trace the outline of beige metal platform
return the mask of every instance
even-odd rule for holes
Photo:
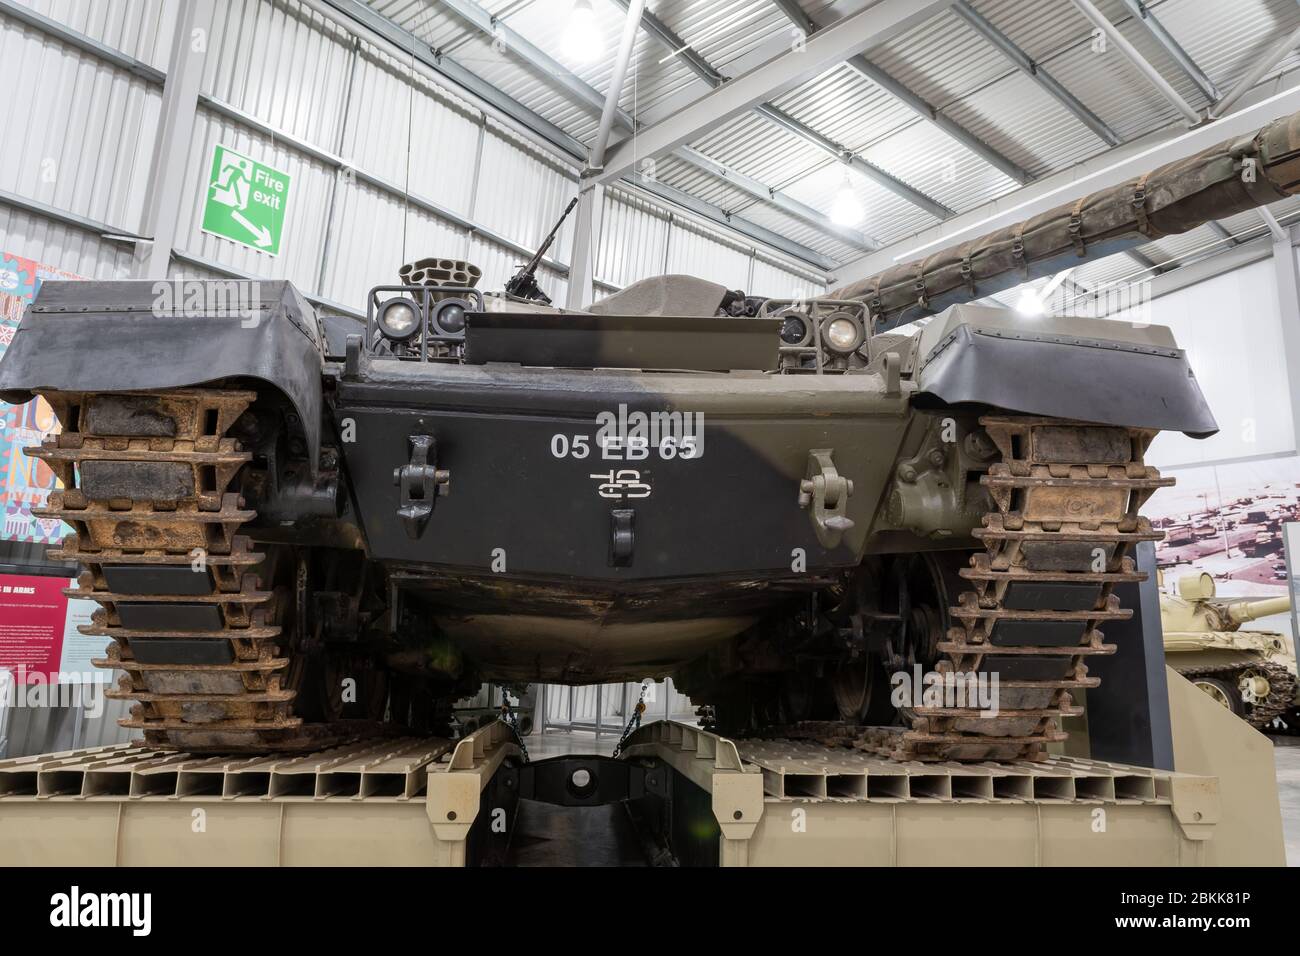
[[[971,764],[900,762],[878,758],[847,748],[829,750],[814,743],[790,741],[732,741],[677,723],[654,723],[635,734],[625,751],[631,756],[660,758],[713,794],[713,809],[723,832],[722,865],[1168,865],[1201,865],[1220,815],[1217,779],[1066,757],[1037,762]]]
[[[1007,764],[899,763],[845,748],[829,750],[805,741],[732,741],[680,723],[656,722],[639,729],[627,742],[623,759],[662,761],[707,794],[720,835],[717,858],[724,865],[1196,865],[1239,862],[1276,863],[1270,820],[1248,832],[1225,818],[1218,777],[1152,770],[1069,757]],[[120,746],[0,761],[0,865],[465,865],[468,837],[476,820],[493,813],[484,794],[505,760],[520,753],[506,726],[496,722],[459,741],[406,740],[342,747],[303,757],[199,758]],[[1175,693],[1175,710],[1187,705],[1201,716],[1200,738],[1210,736],[1217,716]],[[1255,810],[1235,797],[1234,814]],[[1233,839],[1215,840],[1226,829]]]

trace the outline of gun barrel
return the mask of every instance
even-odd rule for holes
[[[577,203],[579,198],[574,197],[566,207],[553,228],[546,237],[533,258],[530,262],[530,267],[535,269],[544,254],[553,242],[563,223]]]
[[[536,271],[544,255],[554,240],[563,223],[577,203],[579,198],[574,197],[566,207],[553,228],[544,239],[536,252],[524,267],[520,270],[519,275],[531,275]]]
[[[1250,136],[1232,138],[1188,158],[1169,163],[1139,178],[1094,193],[1031,218],[895,266],[834,291],[833,298],[864,300],[882,330],[898,323],[910,309],[920,305],[936,313],[950,305],[1004,290],[1030,278],[1056,273],[1088,257],[1109,255],[1161,236],[1188,232],[1210,219],[1220,219],[1288,197],[1300,191],[1300,117],[1299,113],[1277,119]]]
[[[1288,612],[1291,608],[1291,599],[1287,596],[1280,597],[1245,600],[1232,603],[1227,608],[1228,615],[1234,623],[1243,623],[1264,617]]]

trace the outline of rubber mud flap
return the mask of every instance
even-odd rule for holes
[[[0,400],[22,404],[38,390],[114,393],[196,387],[207,383],[255,380],[267,383],[288,399],[302,424],[313,478],[318,467],[321,435],[323,344],[316,312],[289,282],[282,280],[245,281],[251,300],[247,315],[159,311],[157,281],[45,281],[0,360]],[[153,434],[146,430],[164,427],[150,418],[148,404],[125,402],[92,414],[107,416],[96,426],[124,425],[126,434]]]
[[[1123,340],[1123,328],[1105,329],[1101,321],[1066,317],[1030,330],[1002,310],[960,304],[935,321],[946,322],[932,334],[945,336],[921,355],[914,401],[923,408],[978,404],[1022,414],[1125,427],[1177,431],[1201,438],[1219,429],[1181,348]],[[1104,429],[1084,428],[1084,434],[1067,441],[1075,448],[1057,447],[1059,455],[1100,450],[1102,463],[1114,460],[1119,450]],[[1168,330],[1151,325],[1151,339],[1163,339]]]

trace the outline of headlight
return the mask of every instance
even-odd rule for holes
[[[780,331],[780,337],[783,343],[792,346],[798,346],[806,344],[808,337],[808,328],[806,323],[800,316],[790,315],[784,318]]]
[[[399,341],[407,340],[420,330],[420,311],[418,305],[407,299],[395,298],[387,301],[381,305],[376,318],[379,329],[389,339]]]
[[[432,321],[435,333],[441,335],[458,336],[464,333],[466,322],[466,308],[467,304],[463,299],[445,299],[434,306]]]
[[[863,338],[862,326],[844,314],[830,316],[822,326],[822,338],[825,345],[831,350],[838,353],[847,355],[854,351],[861,345]]]

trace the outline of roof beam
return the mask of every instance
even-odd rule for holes
[[[1153,272],[1158,272],[1161,267],[1153,260],[1135,248],[1131,248],[1123,252],[1126,256],[1144,268]]]
[[[1005,175],[1023,185],[1031,181],[1034,177],[1026,170],[945,114],[859,53],[846,60],[849,66],[869,81],[887,92],[924,121],[934,126]],[[805,12],[797,0],[772,0],[789,20],[810,36],[822,29],[822,24]]]
[[[1145,58],[1132,45],[1112,22],[1093,4],[1092,0],[1071,0],[1085,17],[1094,23],[1121,52],[1172,105],[1182,114],[1189,124],[1195,125],[1201,121],[1201,116]]]
[[[1182,71],[1192,80],[1211,103],[1220,99],[1221,93],[1210,78],[1206,75],[1147,7],[1143,0],[1121,0],[1133,15],[1135,20],[1165,51],[1177,64]]]
[[[369,31],[415,59],[447,80],[546,141],[580,165],[587,164],[589,154],[586,146],[512,98],[501,92],[400,26],[358,0],[309,0],[331,9],[346,20]],[[836,265],[818,252],[743,220],[732,217],[718,207],[699,201],[700,208],[692,209],[699,215],[825,271]],[[605,98],[596,92],[602,108]],[[0,0],[5,5],[11,0]]]
[[[955,214],[953,210],[916,189],[900,181],[884,170],[861,157],[845,146],[813,130],[789,114],[770,104],[764,104],[755,109],[759,114],[818,148],[837,161],[841,162],[939,220],[951,219]]]
[[[696,76],[715,88],[724,82],[725,77],[712,68],[706,59],[686,43],[662,21],[649,10],[644,9],[641,19],[641,26],[647,33],[666,47],[694,72]],[[628,0],[612,0],[626,11],[628,8]]]
[[[509,52],[513,53],[542,76],[547,82],[599,113],[604,108],[605,97],[562,64],[547,54],[514,29],[503,19],[495,16],[473,0],[438,0],[439,4],[447,8],[488,37],[501,42]],[[625,112],[620,118],[628,129],[632,128],[631,118]]]
[[[1227,242],[1231,245],[1237,245],[1239,241],[1229,230],[1216,220],[1210,220],[1205,224],[1218,238]]]
[[[1271,69],[1300,42],[1300,26],[1272,47],[1264,56],[1257,60],[1252,67],[1227,94],[1213,104],[1208,113],[1209,118],[1216,119],[1228,112],[1245,93],[1254,87],[1265,74]]]
[[[767,103],[756,107],[754,111],[768,120],[826,153],[836,161],[843,162],[905,200],[939,219],[946,219],[954,215],[953,211],[879,168],[859,157],[846,147],[817,132],[788,114]],[[715,90],[729,80],[718,72],[698,53],[654,15],[647,11],[642,14],[641,24],[648,34],[676,56],[692,70],[696,76]],[[627,9],[627,0],[611,0],[623,8]],[[672,110],[673,115],[690,104],[684,103]]]
[[[690,147],[681,147],[672,154],[697,168],[731,184],[749,194],[765,201],[788,214],[820,229],[840,240],[863,251],[870,251],[880,248],[880,244],[859,230],[837,224],[824,214],[790,197],[771,189],[760,182]]]
[[[1122,140],[1102,119],[1089,109],[994,25],[979,13],[965,0],[958,0],[952,10],[999,50],[1024,73],[1110,146],[1119,146]]]
[[[651,125],[617,145],[608,155],[602,180],[615,179],[632,169],[638,158],[661,155],[690,142],[704,132],[807,81],[867,47],[882,43],[929,19],[950,6],[953,0],[883,0],[843,19],[809,37],[800,49],[788,50],[756,68],[730,80],[671,116]]]
[[[763,227],[742,218],[730,215],[718,207],[697,198],[681,190],[633,172],[624,177],[627,182],[657,198],[677,205],[704,218],[786,253],[824,272],[830,272],[838,266],[834,261]]]
[[[486,36],[502,42],[506,48],[556,88],[602,116],[609,103],[608,98],[512,28],[503,18],[496,17],[474,0],[439,0],[447,7]],[[880,244],[870,242],[862,233],[836,226],[829,218],[771,188],[732,171],[724,171],[720,164],[698,162],[702,154],[678,149],[673,155],[716,178],[738,187],[756,198],[806,221],[808,213],[818,217],[812,224],[823,230],[835,233],[856,248],[868,252]],[[614,96],[613,123],[629,133],[637,128],[634,117],[619,107]],[[716,78],[715,87],[724,81],[700,56],[692,51],[701,68]],[[642,26],[646,18],[656,19],[642,6]],[[616,0],[626,13],[629,7],[627,0]],[[593,163],[599,166],[594,156],[596,149],[593,145]]]
[[[315,0],[388,42],[455,85],[470,93],[482,103],[528,130],[580,164],[585,164],[589,153],[582,143],[542,117],[480,78],[448,56],[435,49],[360,0]]]

